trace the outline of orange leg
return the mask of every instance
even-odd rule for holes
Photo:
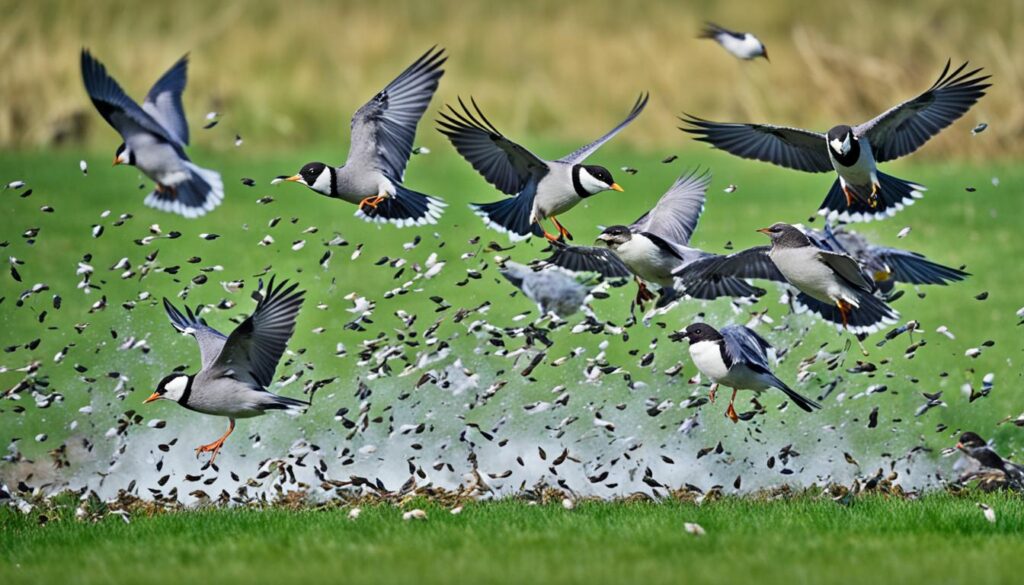
[[[233,431],[235,427],[235,421],[232,417],[228,430],[218,439],[210,444],[199,446],[201,447],[196,448],[196,457],[205,452],[213,452],[209,463],[213,463],[219,451],[226,439]]]
[[[849,312],[852,308],[849,304],[842,300],[837,300],[837,307],[839,311],[844,328],[844,329],[848,330],[848,318]]]
[[[715,404],[716,395],[719,385],[718,383],[713,383],[710,388],[709,393],[709,400],[711,404]]]
[[[573,237],[569,231],[560,224],[555,216],[551,216],[550,218],[558,230],[561,236],[570,241],[572,241]]]
[[[368,206],[374,209],[376,209],[379,204],[387,198],[387,195],[377,194],[379,195],[367,197],[361,200],[359,204],[359,209],[362,210],[364,206]]]
[[[844,184],[842,184],[842,189],[844,193],[846,201],[847,206],[850,207],[852,206],[853,202],[856,198],[855,194],[850,191],[848,187]]]
[[[640,278],[635,278],[636,282],[638,286],[638,290],[636,298],[636,303],[641,306],[646,302],[654,299],[655,295],[649,290],[644,282]]]
[[[725,414],[733,423],[737,423],[739,421],[739,417],[735,410],[734,405],[734,401],[737,393],[737,389],[733,388],[733,390],[727,410]]]

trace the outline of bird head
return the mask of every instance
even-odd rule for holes
[[[135,157],[133,152],[127,147],[126,143],[122,143],[117,149],[113,161],[113,166],[124,164],[134,166],[135,164]]]
[[[579,186],[587,193],[591,195],[607,190],[624,191],[614,180],[611,173],[604,167],[597,165],[578,165],[576,169]]]
[[[778,222],[768,227],[755,230],[766,235],[771,239],[773,245],[780,245],[786,247],[800,247],[811,244],[806,235],[796,227],[789,224]]]
[[[971,449],[983,447],[987,446],[987,443],[976,433],[968,431],[961,434],[961,435],[956,446],[958,450],[965,451]]]
[[[162,399],[179,402],[190,387],[192,383],[192,377],[179,372],[167,375],[160,381],[156,389],[143,403],[148,403]]]
[[[694,344],[704,341],[715,341],[722,338],[721,334],[714,328],[707,324],[703,323],[695,323],[688,326],[683,332],[682,337],[688,340],[690,344]]]
[[[844,125],[839,125],[830,129],[827,135],[828,146],[835,156],[845,156],[850,152],[856,139],[850,126]]]
[[[596,243],[603,244],[613,250],[618,248],[619,246],[628,242],[632,239],[632,232],[627,226],[621,225],[614,225],[606,228],[597,238]]]
[[[306,186],[313,190],[326,195],[332,195],[330,168],[322,162],[310,162],[303,166],[298,173],[289,177],[283,177],[282,180],[292,182],[297,182]]]

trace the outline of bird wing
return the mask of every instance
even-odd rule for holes
[[[445,50],[434,47],[425,53],[365,104],[355,112],[351,121],[351,143],[346,165],[371,166],[380,170],[394,180],[401,181],[412,150],[417,126],[439,84],[439,80],[444,72],[441,67],[447,59],[443,54]]]
[[[202,367],[204,369],[214,362],[221,352],[227,338],[223,333],[209,326],[189,308],[185,306],[186,314],[181,313],[168,299],[164,297],[163,304],[166,312],[173,326],[177,331],[192,335],[199,345]]]
[[[742,363],[752,367],[756,370],[771,371],[768,362],[767,353],[772,347],[769,343],[754,331],[744,326],[738,325],[729,325],[719,330],[723,338],[726,352],[733,363]]]
[[[676,269],[672,274],[679,279],[681,284],[685,287],[709,278],[728,276],[739,278],[753,278],[770,280],[778,282],[787,282],[768,255],[770,246],[759,246],[728,255],[718,255],[712,254]]]
[[[834,169],[827,153],[826,138],[824,134],[801,129],[763,124],[735,123],[722,123],[707,120],[690,115],[679,118],[690,127],[680,127],[682,131],[696,135],[695,140],[701,141],[740,157],[768,162],[787,168],[809,172],[826,172]]]
[[[872,257],[878,259],[892,274],[896,281],[914,284],[947,284],[954,281],[960,281],[969,276],[967,272],[930,261],[922,255],[911,251],[872,245],[868,250]]]
[[[593,142],[580,148],[573,152],[561,158],[558,162],[562,162],[568,164],[577,164],[581,163],[603,145],[635,120],[645,108],[649,99],[649,94],[643,92],[637,99],[631,111],[623,121],[610,131],[600,138]]]
[[[819,249],[818,255],[821,260],[839,276],[857,288],[870,293],[875,290],[874,280],[869,275],[865,274],[859,262],[847,254],[828,251]]]
[[[141,107],[147,113],[162,126],[177,143],[183,146],[189,144],[189,130],[182,102],[182,95],[187,82],[188,55],[185,55],[170,68],[153,86],[147,95]]]
[[[175,145],[183,159],[185,154],[180,151],[180,144],[170,135],[166,129],[128,96],[119,85],[107,72],[103,64],[94,58],[87,49],[81,51],[81,69],[85,88],[96,108],[112,127],[119,132],[127,143],[131,144],[132,139],[142,134],[148,134],[168,143]]]
[[[628,278],[633,274],[617,255],[607,248],[596,246],[572,246],[557,242],[552,242],[553,254],[542,262],[553,265],[576,273],[595,272],[606,278]]]
[[[219,369],[222,375],[229,375],[240,381],[262,389],[270,385],[278,363],[294,330],[296,318],[303,301],[304,291],[294,292],[298,285],[283,281],[276,289],[272,277],[265,294],[258,303],[256,310],[231,333],[213,367]]]
[[[681,175],[653,208],[634,222],[630,227],[631,231],[652,233],[668,241],[680,244],[688,244],[704,208],[705,194],[711,180],[711,172],[707,171],[698,175],[698,169]]]
[[[522,191],[531,177],[538,179],[548,173],[548,164],[525,148],[507,138],[489,122],[473,99],[471,101],[475,113],[460,99],[461,112],[449,105],[449,112],[442,112],[438,130],[447,137],[459,153],[491,184],[508,195],[516,195]]]
[[[741,41],[745,39],[745,33],[736,32],[725,28],[712,22],[707,21],[698,38],[716,39],[720,35],[728,35],[736,39]]]
[[[877,117],[856,127],[854,131],[857,136],[867,136],[876,162],[892,160],[914,152],[932,137],[958,119],[982,97],[990,84],[983,83],[989,76],[978,76],[981,68],[962,73],[968,64],[964,63],[950,74],[948,60],[943,72],[929,89],[917,97],[899,104]]]

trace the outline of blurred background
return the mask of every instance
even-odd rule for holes
[[[154,80],[182,54],[191,52],[190,83],[184,98],[194,125],[209,110],[225,113],[223,123],[249,140],[254,148],[275,149],[283,140],[293,145],[337,142],[340,161],[349,115],[399,71],[433,44],[446,47],[452,60],[433,107],[471,93],[505,133],[587,141],[622,117],[640,91],[650,90],[654,98],[646,115],[621,139],[635,147],[664,147],[685,142],[672,120],[683,111],[711,118],[771,122],[822,129],[839,122],[859,123],[929,87],[948,59],[986,67],[997,86],[967,115],[967,123],[988,122],[990,138],[967,149],[961,134],[943,133],[917,157],[1003,158],[1021,154],[1024,117],[1023,0],[996,0],[966,3],[960,0],[821,2],[778,0],[769,3],[662,0],[631,2],[592,0],[586,2],[434,0],[298,2],[182,0],[165,4],[107,0],[78,2],[2,0],[0,31],[0,148],[50,147],[65,144],[107,145],[113,133],[93,111],[81,86],[77,52],[86,44],[134,98],[141,98]],[[760,36],[772,61],[738,62],[712,42],[696,38],[704,19]],[[426,144],[441,144],[436,133],[420,133]],[[202,147],[230,149],[231,141]]]

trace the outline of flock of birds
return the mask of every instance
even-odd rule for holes
[[[879,172],[877,164],[910,154],[963,115],[984,95],[988,78],[965,64],[951,70],[949,62],[929,89],[860,125],[839,124],[824,133],[768,124],[721,123],[686,114],[682,131],[731,154],[805,172],[834,172],[836,177],[818,212],[828,220],[823,230],[777,222],[759,230],[769,238],[769,245],[722,255],[689,245],[704,208],[710,171],[686,170],[651,209],[631,224],[604,227],[593,246],[572,245],[573,236],[560,219],[585,200],[605,191],[623,191],[608,169],[585,161],[644,112],[649,95],[641,94],[623,121],[596,140],[554,161],[542,158],[501,133],[472,98],[441,111],[436,127],[479,175],[508,197],[470,206],[486,225],[516,241],[537,237],[550,241],[551,256],[527,265],[505,260],[500,273],[538,305],[543,317],[561,320],[589,307],[599,281],[637,282],[636,306],[652,302],[661,314],[687,299],[711,300],[726,297],[747,302],[766,293],[751,280],[775,281],[794,287],[789,299],[796,312],[809,312],[862,340],[897,322],[898,314],[889,304],[901,295],[895,283],[944,285],[970,276],[962,269],[942,265],[911,251],[875,245],[847,225],[886,218],[923,196],[924,186]],[[357,218],[404,227],[438,223],[445,209],[445,200],[407,187],[405,174],[418,126],[444,73],[445,51],[433,48],[425,53],[352,115],[349,155],[342,166],[310,161],[294,175],[277,177],[272,183],[297,182],[320,194],[356,205]],[[269,392],[305,297],[298,284],[273,279],[256,295],[256,310],[227,335],[210,326],[187,306],[183,311],[164,298],[164,308],[175,329],[196,338],[202,367],[192,374],[177,370],[164,377],[146,402],[167,399],[193,411],[229,418],[229,429],[214,442],[196,448],[196,455],[209,452],[211,465],[239,420],[275,410],[303,413],[311,403]],[[220,174],[197,165],[188,158],[189,131],[182,104],[187,75],[188,58],[179,59],[155,84],[140,105],[131,99],[89,50],[81,51],[81,70],[86,91],[100,114],[123,137],[113,163],[134,166],[157,185],[144,201],[149,207],[191,218],[214,212],[225,196]],[[772,345],[750,327],[695,322],[672,338],[687,341],[694,366],[712,383],[709,398],[713,402],[719,384],[733,390],[725,415],[735,422],[745,418],[734,407],[737,390],[778,390],[807,413],[821,407],[776,376],[771,365]],[[769,58],[763,44],[755,36],[710,25],[703,34],[740,59]],[[1024,471],[998,457],[975,433],[965,433],[957,447],[985,468],[1001,470],[1013,481],[1024,482]],[[915,327],[912,322],[885,335],[887,340]]]

